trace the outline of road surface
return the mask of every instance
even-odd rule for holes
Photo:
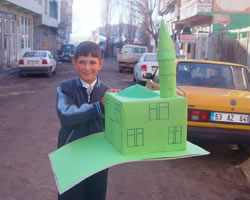
[[[70,63],[63,63],[58,65],[57,74],[51,79],[44,76],[30,76],[23,78],[14,75],[0,79],[0,181],[0,200],[53,200],[57,199],[57,190],[53,175],[48,158],[48,154],[56,149],[57,137],[59,126],[59,121],[57,118],[55,106],[56,100],[56,86],[63,80],[72,78],[76,76],[75,70]],[[120,165],[110,168],[108,181],[107,200],[183,200],[250,200],[250,185],[241,166],[250,156],[246,153],[235,149],[230,145],[225,145],[199,144],[212,153],[207,156],[166,161],[151,161],[130,163]],[[100,73],[100,78],[111,87],[123,89],[134,84],[132,73],[128,72],[119,74],[117,62],[113,59],[107,58],[103,69]]]

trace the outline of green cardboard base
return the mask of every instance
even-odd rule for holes
[[[82,138],[62,147],[59,149],[49,154],[51,164],[55,177],[59,193],[61,194],[68,190],[83,180],[96,173],[112,166],[120,164],[129,162],[150,160],[159,159],[175,159],[188,157],[206,155],[210,153],[201,148],[187,141],[187,147],[185,151],[166,152],[148,153],[128,155],[123,155],[116,151],[113,146],[109,143],[105,137],[103,132],[100,133],[94,134],[87,137]]]

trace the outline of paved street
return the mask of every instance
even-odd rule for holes
[[[45,76],[31,76],[20,78],[15,71],[10,76],[5,73],[0,73],[0,177],[0,200],[53,200],[57,199],[57,190],[53,175],[48,158],[48,154],[56,149],[57,137],[59,126],[59,121],[57,118],[55,106],[56,100],[56,86],[63,80],[72,78],[76,76],[74,69],[70,63],[63,63],[58,65],[57,74],[51,79]],[[165,161],[154,161],[138,162],[119,165],[111,168],[109,174],[107,200],[179,200],[183,199],[188,200],[250,200],[250,186],[244,173],[241,166],[250,156],[246,153],[233,149],[231,145],[207,145],[201,144],[199,145],[212,153],[208,156]],[[116,60],[109,58],[105,60],[105,65],[100,74],[101,79],[113,88],[119,88],[123,89],[134,84],[132,73],[128,72],[119,74]]]

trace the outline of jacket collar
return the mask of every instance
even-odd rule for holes
[[[96,83],[94,87],[100,88],[99,87],[101,86],[101,82],[99,78],[97,76],[97,80]],[[82,84],[80,80],[80,77],[77,77],[76,80],[77,85],[80,87],[82,87]]]

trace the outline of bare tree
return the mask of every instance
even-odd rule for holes
[[[144,33],[146,36],[148,32],[151,35],[155,42],[155,45],[157,48],[158,44],[158,37],[159,33],[157,25],[156,16],[153,15],[157,13],[156,11],[157,7],[157,0],[126,0],[129,2],[132,4],[133,4],[134,9],[139,13],[141,17],[139,19],[141,20],[140,23],[143,30],[144,28],[147,33]],[[155,16],[155,20],[154,18]]]
[[[109,50],[109,46],[111,37],[111,26],[112,18],[114,14],[114,4],[113,0],[103,0],[102,15],[103,25],[106,38],[106,53],[110,54],[111,50]]]
[[[127,37],[128,43],[133,44],[134,42],[135,37],[136,33],[139,23],[140,19],[139,21],[140,16],[136,9],[135,10],[134,3],[131,1],[129,1],[128,4],[128,10],[127,23],[128,21],[127,30]]]
[[[124,15],[125,11],[124,4],[124,0],[117,0],[116,3],[118,7],[119,22],[118,27],[118,35],[120,44],[122,43],[122,39],[124,31]]]
[[[111,35],[111,22],[115,12],[116,11],[120,12],[118,14],[119,24],[117,28],[117,34],[121,40],[122,36],[124,32],[125,25],[127,27],[126,32],[127,43],[134,43],[134,41],[138,26],[140,26],[142,31],[142,35],[144,39],[144,44],[151,48],[150,41],[152,37],[155,42],[156,48],[158,44],[158,30],[156,18],[153,14],[157,14],[157,4],[158,0],[103,0],[103,11],[102,13],[103,25],[105,28],[105,35],[107,39],[107,45],[110,41]]]
[[[133,43],[135,38],[136,33],[139,21],[140,20],[138,20],[140,16],[134,6],[133,2],[132,2],[128,0],[116,0],[117,4],[119,7],[119,27],[120,36],[122,36],[122,34],[125,34],[127,41],[127,43]]]
[[[103,0],[103,4],[102,15],[103,25],[105,29],[105,35],[107,39],[107,42],[110,38],[110,30],[113,14],[114,16],[114,4],[113,0]]]

